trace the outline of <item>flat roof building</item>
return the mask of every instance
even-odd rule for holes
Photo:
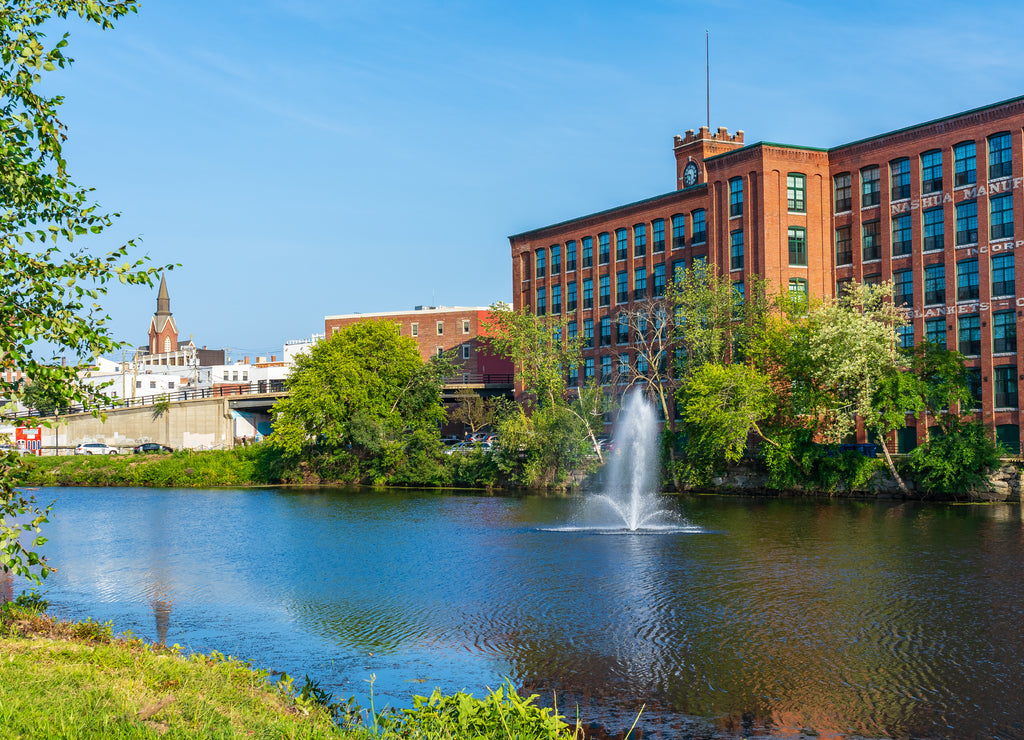
[[[513,367],[511,361],[493,351],[486,339],[486,332],[482,323],[491,310],[486,307],[417,306],[411,311],[374,312],[326,316],[324,320],[324,335],[328,338],[345,326],[368,320],[383,320],[393,322],[402,336],[413,338],[424,361],[446,351],[455,350],[454,362],[459,373],[458,377],[449,379],[449,385],[456,385],[499,388],[503,392],[512,386]]]
[[[906,347],[927,339],[964,353],[982,416],[1008,448],[1019,452],[1021,423],[1018,398],[1017,326],[1024,312],[1024,298],[1016,295],[1016,246],[1024,246],[1024,226],[1017,227],[1024,209],[1024,101],[1021,97],[831,148],[744,142],[744,133],[704,127],[674,138],[675,190],[650,198],[511,236],[514,307],[569,315],[570,329],[595,338],[586,351],[582,382],[611,356],[631,353],[631,348],[594,329],[612,322],[622,309],[661,295],[674,270],[702,259],[718,267],[741,290],[750,275],[758,274],[775,286],[812,296],[835,296],[846,283],[894,281],[895,299],[913,314],[900,339]],[[916,446],[913,422],[897,438],[900,452]]]

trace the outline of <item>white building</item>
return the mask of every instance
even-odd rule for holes
[[[303,339],[289,340],[285,342],[283,349],[283,358],[285,363],[290,366],[294,365],[296,357],[300,354],[308,351],[312,346],[325,337],[324,334],[314,334],[309,339]]]

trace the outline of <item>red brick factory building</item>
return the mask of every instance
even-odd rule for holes
[[[1024,296],[1017,297],[1015,247],[1024,245],[1024,226],[1015,226],[1024,214],[1024,96],[827,149],[765,142],[745,144],[743,132],[702,128],[675,137],[676,190],[647,199],[511,236],[514,307],[530,306],[538,313],[566,313],[578,333],[594,337],[580,380],[627,352],[635,362],[631,348],[607,337],[620,309],[661,294],[674,270],[704,258],[730,276],[740,291],[750,275],[759,274],[773,285],[814,296],[835,296],[845,283],[893,281],[895,300],[913,310],[913,319],[900,338],[905,347],[926,339],[957,349],[966,356],[978,409],[1008,449],[1019,452],[1021,420],[1018,399],[1017,327],[1024,313]],[[907,451],[917,444],[913,420],[895,437],[898,451]]]

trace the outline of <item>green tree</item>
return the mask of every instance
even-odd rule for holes
[[[922,442],[910,453],[910,463],[919,485],[927,490],[955,494],[964,493],[984,483],[987,472],[998,466],[1002,451],[993,439],[992,431],[983,424],[968,418],[963,412],[970,409],[971,399],[968,387],[967,372],[961,353],[925,341],[917,345],[909,356],[910,372],[916,380],[914,388],[920,399],[920,406],[926,412],[919,415],[918,429],[924,432]],[[929,419],[936,421],[934,430],[929,425]]]
[[[292,456],[314,455],[319,451],[331,455],[336,471],[380,481],[398,464],[409,434],[422,429],[436,436],[445,414],[439,397],[444,377],[453,374],[450,358],[442,357],[423,362],[413,339],[400,336],[395,324],[385,321],[367,321],[353,324],[313,346],[309,352],[299,356],[286,382],[289,395],[274,405],[274,427],[270,442]],[[419,450],[424,448],[423,436],[416,437]]]
[[[905,356],[899,352],[897,328],[906,324],[908,318],[891,301],[891,283],[856,286],[838,299],[825,301],[809,313],[808,361],[815,381],[833,399],[822,430],[836,442],[855,429],[858,417],[868,431],[878,435],[888,468],[903,493],[908,490],[893,461],[885,441],[888,434],[904,426],[906,413],[918,414],[922,406],[920,387],[909,372]]]
[[[561,316],[536,316],[526,308],[516,311],[507,304],[499,302],[492,305],[482,324],[489,336],[492,347],[500,354],[510,359],[515,364],[517,381],[542,405],[563,406],[566,390],[566,378],[569,366],[579,366],[581,339],[571,340],[566,336],[567,319]]]
[[[715,363],[706,363],[697,368],[690,376],[680,392],[681,411],[688,440],[694,447],[700,458],[709,462],[719,457],[726,462],[739,462],[746,449],[748,437],[752,430],[765,440],[758,423],[771,415],[773,408],[773,394],[767,377],[753,368],[742,365],[723,365]]]
[[[521,406],[498,421],[498,433],[501,441],[498,456],[498,466],[512,482],[528,487],[549,486],[561,486],[571,474],[585,468],[587,457],[591,453],[590,430],[586,413],[574,413],[564,404],[538,406],[528,414]]]
[[[62,400],[60,391],[43,384],[28,383],[21,396],[21,403],[27,407],[35,416],[51,416],[58,409]]]
[[[730,361],[749,361],[763,340],[773,306],[768,296],[766,283],[757,276],[748,276],[744,292],[739,292],[729,277],[718,272],[717,267],[703,262],[698,262],[689,268],[677,271],[673,281],[667,288],[666,297],[673,326],[672,346],[683,349],[681,372],[685,374],[706,363],[724,364]]]
[[[61,150],[68,132],[57,114],[63,98],[39,92],[47,76],[72,64],[66,53],[68,33],[51,43],[43,30],[53,18],[63,19],[76,15],[107,30],[114,20],[136,10],[136,1],[106,2],[99,0],[5,0],[0,7],[0,209],[0,284],[3,295],[0,310],[0,370],[19,370],[60,408],[77,402],[91,407],[102,401],[94,390],[77,380],[80,364],[121,347],[109,334],[108,319],[98,303],[112,282],[151,284],[152,270],[142,269],[142,261],[127,258],[131,242],[104,254],[95,254],[81,243],[80,237],[102,233],[117,215],[100,211],[89,190],[74,183]],[[37,580],[47,575],[51,567],[31,549],[45,541],[39,536],[26,548],[19,535],[38,530],[50,510],[15,490],[18,462],[10,456],[0,463],[0,568]],[[5,379],[8,373],[0,373],[0,395],[5,399],[4,414],[10,416],[15,401],[24,400],[26,388]],[[68,365],[57,361],[61,355],[72,358]]]
[[[585,466],[587,455],[598,447],[596,441],[603,429],[603,418],[608,404],[601,389],[594,383],[582,388],[567,388],[568,368],[580,366],[582,339],[569,339],[566,332],[567,319],[561,316],[538,316],[525,309],[515,311],[505,303],[495,303],[483,324],[493,347],[515,364],[518,381],[531,397],[529,414],[522,406],[515,412],[503,414],[497,426],[502,448],[498,466],[515,481],[523,485],[561,485],[570,474]]]
[[[511,401],[505,396],[492,396],[485,398],[472,389],[460,389],[454,397],[452,407],[448,416],[450,422],[463,424],[471,433],[475,433],[492,424]]]
[[[753,433],[769,445],[777,444],[764,430],[763,423],[772,416],[777,403],[770,376],[758,366],[767,336],[772,306],[764,282],[753,276],[747,280],[747,290],[740,292],[728,277],[706,263],[697,263],[690,268],[678,271],[666,294],[673,325],[670,350],[680,358],[674,369],[678,415],[682,420],[681,432],[686,441],[686,477],[691,483],[703,480],[714,469],[739,460],[745,452],[749,435]],[[675,483],[679,484],[674,458],[669,466]]]
[[[930,342],[922,342],[915,346],[911,359],[911,370],[919,380],[918,391],[921,398],[921,404],[927,413],[921,416],[919,427],[924,433],[922,441],[927,443],[930,436],[928,417],[935,420],[944,434],[948,432],[947,426],[959,423],[959,415],[954,409],[961,411],[969,406],[971,400],[968,385],[968,375],[961,353]]]

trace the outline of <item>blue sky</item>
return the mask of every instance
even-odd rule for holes
[[[408,309],[416,304],[485,305],[511,297],[508,235],[673,190],[672,136],[705,123],[705,29],[711,33],[711,126],[745,130],[747,139],[827,147],[1024,94],[1024,67],[1012,31],[1024,27],[1024,4],[1007,2],[686,2],[442,2],[311,0],[151,0],[107,33],[71,22],[73,69],[52,75],[48,87],[67,96],[62,116],[71,129],[65,152],[75,181],[94,187],[101,206],[123,214],[116,227],[92,242],[97,251],[135,236],[155,263],[181,263],[167,278],[179,331],[206,346],[229,348],[233,356],[279,353],[283,341],[322,331],[324,314]],[[143,344],[157,291],[116,288],[105,302],[117,337]]]

